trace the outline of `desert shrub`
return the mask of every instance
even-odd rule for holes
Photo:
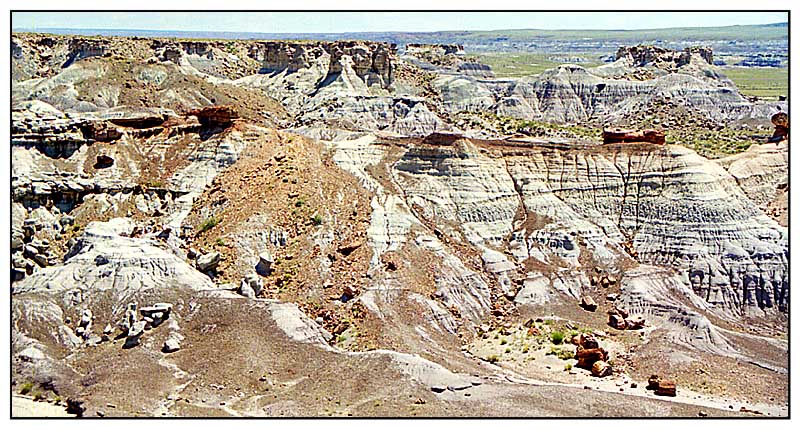
[[[555,331],[551,333],[551,341],[555,344],[561,344],[563,341],[565,336],[563,332],[557,331]]]
[[[197,229],[200,233],[205,232],[211,229],[216,226],[219,222],[219,221],[216,217],[212,216],[201,222]]]
[[[574,358],[574,352],[568,349],[557,347],[551,347],[547,355],[554,355],[562,360],[568,360]]]
[[[30,393],[33,389],[33,383],[29,382],[25,382],[27,383],[23,383],[20,387],[20,391],[19,392],[24,395]]]

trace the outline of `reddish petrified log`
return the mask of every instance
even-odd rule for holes
[[[779,112],[772,116],[771,121],[775,127],[775,131],[769,141],[775,143],[788,139],[789,133],[789,119],[788,115],[784,112]]]
[[[231,125],[234,119],[240,118],[237,112],[232,106],[210,106],[199,109],[196,109],[188,112],[188,115],[196,116],[203,127],[220,127],[225,128]]]
[[[591,369],[593,364],[598,361],[603,361],[607,360],[608,356],[607,352],[603,348],[586,349],[579,347],[577,348],[575,356],[578,361],[577,366],[581,368],[587,369]]]
[[[623,143],[644,142],[656,144],[665,144],[665,137],[663,132],[656,130],[649,129],[643,130],[606,129],[605,129],[603,131],[603,140],[605,144],[618,143]]]

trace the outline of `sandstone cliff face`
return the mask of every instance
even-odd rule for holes
[[[367,81],[377,80],[382,87],[388,87],[393,81],[392,57],[396,52],[395,46],[384,43],[351,41],[325,42],[279,42],[259,42],[251,46],[249,50],[249,56],[262,62],[262,67],[260,73],[273,73],[285,70],[290,74],[310,67],[319,60],[327,61],[327,75],[341,74],[344,69],[343,60],[346,55],[352,63],[352,67],[358,77]]]

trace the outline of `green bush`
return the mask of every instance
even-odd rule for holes
[[[551,335],[551,341],[555,344],[561,344],[563,341],[565,336],[563,332],[558,331],[554,331]]]
[[[197,227],[198,231],[202,233],[207,231],[211,229],[216,226],[219,222],[219,221],[216,217],[212,216],[205,220]]]
[[[315,226],[318,226],[322,224],[323,222],[323,218],[320,214],[316,214],[311,219]]]
[[[486,360],[491,363],[495,363],[499,361],[499,356],[495,355],[489,355]]]
[[[20,387],[20,391],[19,392],[24,395],[30,393],[33,389],[33,383],[29,382],[25,382],[27,383],[23,383]]]
[[[562,360],[568,360],[574,358],[574,352],[568,349],[564,349],[559,347],[551,347],[547,355],[553,355],[557,357]]]

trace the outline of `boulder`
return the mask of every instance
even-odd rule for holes
[[[256,294],[254,290],[250,287],[248,283],[243,279],[240,285],[239,292],[239,294],[247,298],[254,299],[256,298]]]
[[[255,273],[250,272],[242,280],[242,284],[240,287],[241,290],[245,285],[251,288],[255,296],[260,295],[263,289],[263,280]]]
[[[655,390],[655,394],[661,396],[667,396],[676,397],[676,384],[674,381],[666,380],[661,380],[658,384],[658,386]]]
[[[628,317],[630,318],[625,319],[626,329],[632,330],[636,330],[644,328],[645,324],[645,319],[641,316]]]
[[[156,303],[151,306],[143,307],[139,310],[142,315],[146,317],[154,314],[155,313],[162,313],[168,316],[172,309],[173,305],[168,303]]]
[[[592,312],[596,311],[596,310],[598,306],[591,296],[585,295],[583,297],[582,295],[580,306],[585,310]]]
[[[238,113],[233,106],[224,105],[226,106],[209,106],[188,112],[188,115],[196,116],[202,126],[216,128],[216,127],[227,128],[233,123],[233,120],[239,118]]]
[[[48,260],[46,256],[40,253],[41,254],[35,254],[33,258],[36,263],[41,267],[43,267],[43,268],[48,266]]]
[[[29,244],[30,245],[25,245],[23,249],[23,254],[25,257],[32,258],[36,255],[38,254],[38,252],[37,248]]]
[[[24,269],[26,266],[26,261],[22,254],[18,252],[13,254],[12,255],[12,267],[15,268]]]
[[[72,216],[68,215],[64,215],[59,218],[59,224],[63,227],[67,227],[65,226],[73,225],[75,222],[75,218]]]
[[[355,239],[357,240],[352,240],[339,246],[337,250],[341,255],[347,256],[360,247],[364,244],[364,239]]]
[[[24,279],[27,273],[25,269],[16,268],[12,268],[11,271],[11,277],[13,282],[15,282],[20,281]]]
[[[79,326],[85,327],[91,325],[93,317],[93,312],[89,309],[84,309],[82,312],[81,318],[79,324]]]
[[[595,361],[591,368],[592,375],[596,377],[604,377],[608,376],[612,374],[612,366],[604,361]]]
[[[82,127],[82,131],[85,138],[101,142],[108,142],[116,140],[122,136],[122,132],[117,128],[104,121],[94,121],[87,123]]]
[[[624,330],[627,328],[627,324],[625,320],[621,315],[617,314],[610,314],[608,324],[612,327],[619,330]]]
[[[107,155],[98,155],[96,158],[96,163],[94,164],[94,168],[97,169],[102,169],[111,167],[114,163],[114,159]]]
[[[201,256],[197,258],[196,265],[198,270],[202,272],[207,272],[212,270],[216,268],[219,263],[221,259],[221,254],[218,252],[212,252]]]
[[[661,380],[660,376],[656,375],[651,375],[648,380],[648,386],[645,388],[648,390],[656,390],[658,387]]]
[[[585,349],[600,349],[599,343],[595,336],[590,334],[584,333],[577,336],[577,345]]]
[[[122,319],[118,325],[123,334],[127,335],[132,327],[137,321],[137,314],[136,310],[137,306],[135,303],[129,303],[127,308]]]
[[[168,319],[172,308],[172,304],[166,303],[158,303],[148,307],[143,307],[139,310],[142,315],[145,322],[149,323],[151,327],[157,327],[164,321]]]
[[[175,337],[170,337],[170,338],[166,340],[162,348],[162,351],[166,353],[172,353],[177,351],[180,350],[180,341]]]
[[[272,270],[272,266],[274,259],[271,253],[267,251],[258,254],[259,260],[255,268],[257,273],[262,276],[269,276]]]
[[[358,290],[355,286],[348,285],[344,287],[343,292],[341,298],[341,300],[345,302],[353,298],[358,294]]]
[[[128,348],[134,347],[139,344],[140,339],[144,332],[147,323],[143,320],[134,323],[129,330],[127,336],[126,341],[123,347]]]
[[[575,353],[575,357],[579,362],[575,365],[581,368],[587,369],[591,369],[594,363],[598,361],[603,361],[607,360],[608,356],[607,352],[601,348],[586,349],[579,346]]]
[[[83,399],[67,398],[66,402],[67,406],[66,407],[66,411],[68,414],[72,414],[78,417],[82,417],[86,410]]]
[[[788,115],[784,112],[778,112],[772,116],[771,120],[774,126],[775,126],[775,130],[772,136],[768,141],[773,143],[777,143],[788,139],[789,131],[789,120]]]

